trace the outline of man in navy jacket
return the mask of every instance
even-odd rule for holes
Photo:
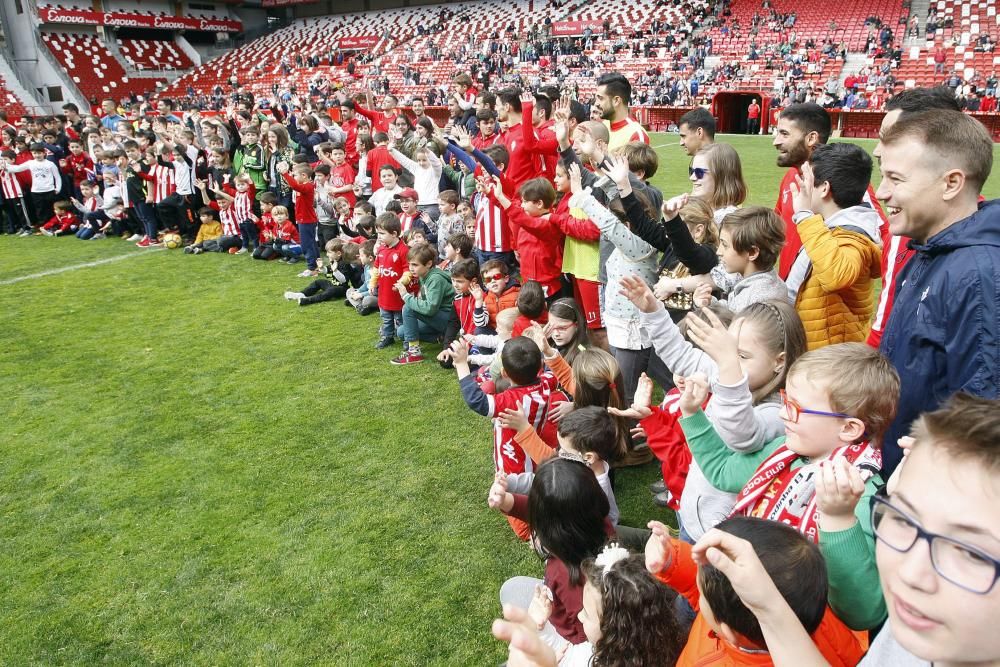
[[[891,234],[909,236],[915,253],[897,281],[895,302],[880,348],[897,369],[901,380],[901,393],[896,419],[888,430],[883,447],[883,476],[888,476],[902,458],[897,439],[909,433],[911,423],[920,413],[937,408],[954,393],[959,391],[997,399],[1000,371],[1000,200],[979,204],[979,194],[991,171],[993,143],[986,129],[972,117],[956,111],[931,110],[902,116],[882,137],[881,169],[883,177],[877,195],[887,210]]]

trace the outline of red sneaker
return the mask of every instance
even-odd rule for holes
[[[148,237],[143,237],[143,239],[135,244],[138,247],[142,248],[146,248],[150,247],[150,241]]]
[[[391,360],[390,363],[394,365],[406,365],[420,363],[424,361],[424,357],[420,354],[412,354],[408,351],[405,351],[397,357]]]

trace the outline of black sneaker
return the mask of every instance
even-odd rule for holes
[[[390,337],[388,338],[380,338],[376,344],[374,348],[379,350],[384,349],[394,344],[394,338]]]

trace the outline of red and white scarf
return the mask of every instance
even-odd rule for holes
[[[816,506],[815,479],[821,461],[816,461],[793,470],[792,465],[800,456],[783,445],[761,464],[739,494],[731,515],[746,515],[781,522],[794,527],[814,542],[818,542],[818,510]],[[844,458],[861,472],[862,479],[867,480],[879,473],[882,463],[881,453],[866,441],[861,443],[844,446],[833,451],[825,460],[832,461],[838,458]]]

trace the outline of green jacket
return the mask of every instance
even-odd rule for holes
[[[263,147],[258,143],[251,146],[242,146],[236,150],[233,160],[233,170],[236,175],[248,174],[254,184],[257,200],[266,191],[267,185],[266,164]]]
[[[852,629],[860,630],[872,628],[885,618],[886,612],[875,561],[875,540],[871,523],[871,497],[884,485],[880,476],[876,475],[866,481],[864,492],[855,509],[856,524],[850,529],[832,533],[820,531],[819,546],[827,562],[830,589],[829,602],[835,613]],[[738,493],[753,476],[759,466],[785,443],[785,437],[781,436],[754,453],[737,453],[727,447],[702,410],[696,414],[682,419],[680,423],[694,458],[711,484],[722,491]],[[807,464],[807,459],[799,458],[792,463],[792,470]]]
[[[408,293],[404,298],[404,303],[417,314],[428,316],[433,316],[442,310],[447,311],[454,311],[455,290],[452,283],[450,274],[434,266],[424,278],[420,279],[420,286],[419,297]]]

